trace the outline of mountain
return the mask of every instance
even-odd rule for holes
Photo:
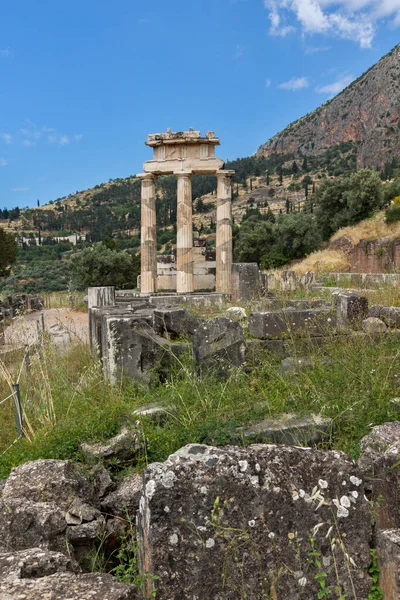
[[[400,44],[335,97],[311,113],[291,124],[260,147],[255,155],[267,157],[274,154],[293,154],[297,156],[318,156],[332,146],[352,141],[357,149],[357,168],[380,167],[400,156]]]

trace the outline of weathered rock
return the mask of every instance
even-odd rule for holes
[[[379,585],[383,592],[383,596],[384,600],[398,600],[400,597],[400,529],[389,529],[391,530],[379,531],[377,535],[377,548],[378,566],[380,570],[379,577]]]
[[[301,299],[303,300],[295,299],[288,299],[288,307],[293,308],[297,310],[302,310],[318,308],[322,308],[331,309],[331,303],[326,300],[322,299],[314,298],[310,298],[306,299]]]
[[[31,579],[7,580],[0,581],[0,600],[106,600],[135,600],[141,598],[135,586],[121,583],[109,574],[94,574],[57,573],[44,577]]]
[[[155,403],[151,403],[141,406],[133,412],[133,416],[139,419],[146,418],[150,420],[159,424],[162,424],[166,421],[172,416],[176,416],[176,407],[172,405],[168,406],[163,406],[159,404]]]
[[[314,272],[312,271],[308,271],[299,277],[299,283],[301,287],[309,288],[313,283],[314,281]]]
[[[196,361],[202,371],[214,370],[221,375],[228,373],[232,366],[239,366],[243,364],[245,359],[245,343],[244,334],[240,324],[224,317],[217,317],[207,321],[199,326],[193,337],[193,353]]]
[[[374,505],[375,518],[377,529],[385,529],[400,528],[400,448],[400,422],[392,422],[376,426],[360,442],[361,453],[358,464],[364,475],[366,486],[371,495],[371,499]]]
[[[22,550],[33,547],[40,547],[62,552],[66,552],[65,535],[67,524],[65,517],[65,512],[52,502],[34,502],[21,498],[14,498],[0,499],[0,552],[8,552]]]
[[[281,273],[281,277],[280,288],[282,292],[286,292],[295,291],[297,286],[297,279],[296,275],[294,271],[282,271]]]
[[[184,308],[175,307],[177,308],[160,308],[154,311],[154,329],[158,335],[168,334],[172,339],[182,336],[191,336],[202,321],[203,319],[198,318]]]
[[[88,287],[88,308],[90,309],[94,307],[111,306],[115,306],[115,287],[111,286],[105,286],[101,287]]]
[[[257,263],[232,263],[231,290],[231,296],[232,302],[244,302],[253,300],[259,298],[261,294],[261,289],[259,268]]]
[[[80,569],[76,562],[70,557],[58,552],[53,552],[40,548],[28,548],[30,549],[14,552],[0,553],[0,581],[3,579],[33,579],[47,576],[54,573],[67,572],[80,572]]]
[[[142,435],[137,428],[130,429],[123,427],[120,433],[112,438],[104,442],[100,442],[92,444],[82,443],[80,447],[85,459],[92,463],[100,461],[105,464],[110,463],[114,463],[117,465],[124,466],[135,463],[138,455],[143,449],[143,442]]]
[[[362,329],[365,333],[369,334],[378,333],[383,333],[387,331],[387,327],[385,323],[381,319],[373,317],[369,317],[362,321]]]
[[[349,327],[353,329],[360,329],[362,321],[368,316],[368,302],[367,298],[350,292],[337,293],[336,306],[337,324],[338,328],[345,330]]]
[[[300,337],[305,337],[322,335],[326,335],[334,331],[334,319],[330,310],[322,309],[298,310],[289,309],[273,312],[256,312],[251,314],[249,318],[249,334],[260,339],[272,339],[291,336]]]
[[[91,532],[95,530],[100,531],[104,520],[99,511],[100,506],[98,493],[101,486],[100,477],[102,470],[98,469],[85,477],[82,473],[84,469],[71,461],[40,460],[30,462],[13,469],[4,487],[0,505],[0,552],[17,551],[37,547],[70,554],[78,559],[95,547],[97,541]],[[66,539],[72,540],[72,545],[68,547]],[[103,485],[104,491],[108,487]]]
[[[390,328],[400,329],[400,307],[391,307],[376,305],[369,307],[369,313],[368,313],[370,317],[375,317],[380,319]]]
[[[265,275],[265,281],[268,292],[272,292],[280,289],[280,280],[276,275],[275,273],[268,273],[266,274]]]
[[[367,571],[370,563],[369,543],[371,535],[371,523],[368,503],[364,497],[363,481],[356,465],[340,452],[327,452],[283,446],[254,445],[246,449],[232,447],[216,448],[199,445],[188,445],[174,454],[164,463],[151,464],[144,472],[144,487],[138,517],[141,572],[157,576],[156,583],[147,578],[145,586],[149,596],[155,584],[159,600],[175,598],[207,598],[232,600],[245,597],[254,599],[268,597],[292,600],[302,597],[309,599],[317,597],[320,587],[315,575],[321,571],[310,558],[313,552],[310,536],[322,562],[328,589],[335,590],[339,582],[341,593],[350,597],[367,598],[371,581]],[[333,561],[331,545],[336,539],[335,557]]]
[[[281,415],[279,418],[273,419],[269,418],[246,428],[240,428],[238,432],[242,438],[249,439],[257,442],[292,445],[299,446],[311,446],[331,439],[333,431],[333,423],[332,419],[322,417],[318,415],[302,415],[290,413]]]
[[[88,473],[89,478],[90,477],[93,484],[96,495],[99,499],[103,498],[107,494],[113,490],[115,486],[108,472],[100,463],[96,463]]]
[[[67,511],[74,501],[79,498],[81,502],[95,506],[99,504],[94,489],[89,481],[81,472],[77,464],[67,460],[42,459],[26,463],[13,469],[3,489],[3,500],[14,499],[18,498],[37,503],[44,502],[49,503],[53,502],[59,509]]]
[[[105,315],[102,321],[102,335],[103,363],[106,376],[114,382],[123,375],[136,379],[143,380],[143,374],[154,369],[158,365],[159,369],[169,368],[176,358],[188,351],[188,345],[181,343],[175,343],[156,334],[153,329],[138,325],[136,317],[121,317]]]
[[[137,509],[138,509],[142,488],[142,476],[135,474],[125,477],[118,486],[116,490],[104,498],[102,502],[102,511],[108,515],[117,516],[123,518],[129,517],[135,520]]]
[[[231,320],[233,321],[237,321],[238,322],[246,320],[247,316],[246,311],[244,308],[240,307],[229,307],[226,311],[226,317]]]

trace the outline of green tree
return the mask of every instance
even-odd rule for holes
[[[134,255],[133,257],[126,253],[110,249],[102,243],[96,243],[93,247],[87,248],[77,252],[70,258],[69,265],[72,282],[78,289],[83,289],[94,286],[104,286],[111,285],[119,288],[136,287],[136,279],[139,272],[138,257]]]
[[[276,225],[276,242],[275,246],[276,250],[289,259],[297,258],[301,258],[318,249],[322,243],[322,239],[316,222],[312,215],[304,213],[294,213],[284,216],[279,215]]]
[[[18,247],[15,238],[11,233],[7,233],[4,229],[0,228],[0,275],[5,275],[7,272],[9,266],[16,260],[17,256],[17,251]]]
[[[239,262],[256,262],[260,265],[264,256],[275,242],[274,227],[270,221],[260,219],[259,215],[254,215],[242,221],[241,227],[236,229],[236,239],[234,239],[234,251],[235,259]]]
[[[317,221],[324,239],[328,239],[336,231],[343,226],[352,225],[372,215],[373,211],[380,208],[383,202],[382,182],[377,172],[367,169],[363,169],[355,173],[351,174],[349,178],[330,180],[326,180],[320,185],[315,194],[316,214]]]
[[[378,173],[369,169],[363,169],[350,175],[348,189],[345,193],[345,198],[347,203],[349,214],[349,224],[354,224],[365,218],[370,217],[375,210],[381,208],[383,201],[382,183]]]

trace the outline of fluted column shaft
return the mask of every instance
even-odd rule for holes
[[[232,197],[231,178],[235,171],[226,171],[222,170],[216,172],[217,178],[217,211],[216,234],[216,291],[222,293],[231,293],[232,246]]]
[[[141,293],[153,293],[157,291],[157,253],[156,230],[156,206],[155,183],[155,176],[152,174],[145,174],[138,176],[142,179],[141,196]]]
[[[177,179],[177,245],[176,249],[177,257],[177,293],[189,293],[194,291],[193,260],[193,235],[192,212],[192,198],[191,171],[184,171],[176,173]]]

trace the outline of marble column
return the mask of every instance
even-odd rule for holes
[[[155,175],[146,173],[138,176],[142,179],[141,198],[141,293],[153,293],[157,291],[157,253],[156,230],[156,206],[155,183]]]
[[[221,170],[216,172],[217,178],[217,210],[216,233],[216,291],[222,293],[231,293],[232,244],[232,205],[231,201],[232,197],[231,178],[235,171]]]
[[[192,212],[192,188],[191,181],[192,171],[182,171],[175,173],[177,178],[177,245],[176,249],[177,261],[177,293],[189,293],[194,291],[193,258],[193,235]]]

